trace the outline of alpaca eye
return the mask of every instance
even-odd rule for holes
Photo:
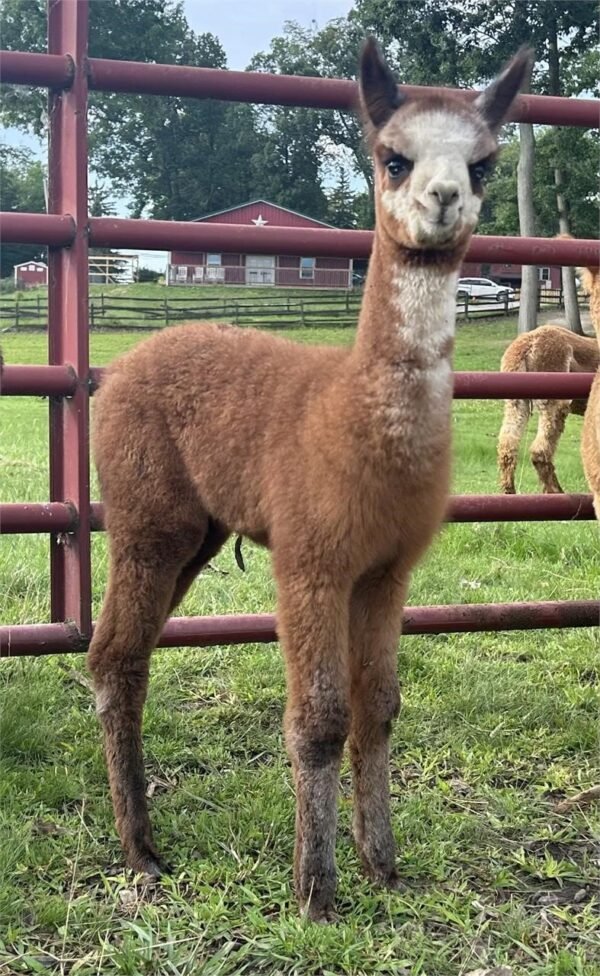
[[[389,160],[386,164],[386,168],[390,177],[393,179],[398,179],[408,174],[412,169],[414,165],[414,162],[401,155],[396,155]]]
[[[469,171],[471,179],[474,184],[482,184],[489,175],[492,167],[491,162],[484,160],[477,163],[475,163],[469,166]]]

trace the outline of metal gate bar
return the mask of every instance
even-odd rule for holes
[[[155,249],[243,251],[249,253],[284,253],[290,255],[318,254],[336,257],[367,258],[372,250],[373,232],[364,230],[257,227],[229,224],[204,224],[191,222],[92,217],[89,221],[89,241],[92,246]],[[597,265],[599,261],[599,242],[589,239],[568,240],[525,237],[506,237],[475,235],[464,260],[472,261],[511,262],[524,264]],[[44,243],[69,245],[75,236],[72,220],[51,215],[4,212],[0,214],[4,240],[20,243]]]
[[[71,504],[77,512],[77,523],[73,532],[52,535],[50,543],[51,567],[51,621],[72,619],[83,635],[91,633],[91,587],[89,465],[89,338],[88,334],[87,81],[88,4],[50,0],[48,7],[48,44],[50,53],[73,57],[73,72],[69,89],[49,92],[49,211],[58,215],[69,214],[74,222],[74,235],[68,247],[50,247],[48,258],[48,321],[49,363],[53,366],[72,366],[77,383],[70,397],[50,399],[50,500]]]
[[[105,90],[344,109],[354,107],[357,85],[347,80],[305,78],[86,58],[88,0],[49,0],[49,54],[0,52],[0,81],[50,87],[50,214],[1,214],[4,240],[50,245],[49,366],[6,366],[1,381],[4,395],[46,395],[51,397],[51,502],[0,506],[1,529],[6,532],[49,532],[52,539],[52,623],[0,627],[0,657],[84,650],[91,632],[90,531],[102,528],[102,505],[90,504],[88,465],[88,397],[101,378],[101,370],[89,369],[87,317],[87,242],[100,246],[231,250],[232,246],[253,254],[276,248],[291,254],[315,252],[333,256],[364,257],[370,253],[373,236],[369,231],[317,230],[204,226],[180,222],[87,218],[87,87]],[[406,608],[404,633],[433,633],[595,625],[600,621],[599,600]],[[448,521],[490,521],[592,518],[591,496],[473,496],[453,496],[449,506]],[[455,375],[455,396],[468,399],[514,397],[570,398],[587,396],[591,381],[590,375],[542,374],[459,373]],[[597,241],[485,237],[474,237],[468,259],[529,264],[598,265],[599,254]],[[197,645],[276,640],[275,619],[270,615],[171,619],[166,626],[159,646]],[[525,95],[519,98],[512,119],[551,124],[598,126],[600,114],[598,101]],[[408,93],[420,89],[403,85]],[[462,93],[469,100],[475,92]]]
[[[498,495],[466,494],[451,496],[446,521],[454,523],[536,521],[578,521],[595,519],[592,496],[588,494],[574,494],[552,495],[541,494],[519,495]],[[73,533],[80,523],[76,506],[55,502],[29,503],[0,503],[0,534]],[[104,528],[103,507],[101,503],[90,503],[90,531],[99,531]]]
[[[495,604],[474,604],[415,607],[407,606],[404,613],[403,634],[410,635],[544,629],[599,626],[600,618],[600,600],[582,601],[556,601]],[[271,614],[233,615],[198,617],[174,617],[167,622],[156,646],[163,648],[231,645],[256,642],[269,643],[277,640],[275,616]],[[88,643],[73,624],[66,623],[22,625],[0,628],[0,657],[41,656],[57,653],[76,653],[85,651]]]
[[[117,92],[179,96],[193,98],[212,98],[220,100],[328,109],[354,110],[358,93],[356,83],[348,80],[281,75],[253,72],[248,72],[92,58],[88,62],[90,89]],[[598,101],[591,99],[568,99],[554,96],[520,95],[512,109],[509,121],[572,126],[596,127],[599,122]],[[43,85],[66,88],[71,84],[73,67],[70,59],[53,55],[20,52],[2,51],[0,55],[0,82]],[[423,93],[443,94],[454,89],[401,85],[400,90],[407,95]],[[467,90],[459,92],[467,101],[477,97],[478,91]]]

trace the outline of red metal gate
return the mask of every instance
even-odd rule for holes
[[[371,252],[372,232],[363,231],[265,228],[163,221],[90,218],[87,211],[87,89],[342,109],[354,107],[357,86],[351,81],[273,75],[87,58],[88,0],[48,0],[48,54],[0,52],[0,81],[49,87],[49,214],[2,213],[3,240],[49,245],[49,365],[4,367],[2,394],[48,396],[50,417],[50,503],[0,505],[0,531],[6,533],[49,532],[51,568],[51,622],[0,627],[0,657],[84,650],[92,633],[90,532],[102,528],[102,506],[90,502],[88,436],[89,398],[101,375],[89,366],[87,245],[135,248],[263,252],[278,253],[365,257]],[[410,634],[597,625],[600,619],[600,600],[414,607],[406,609],[404,631]],[[448,521],[522,521],[594,518],[590,495],[471,496],[453,496]],[[514,396],[585,397],[591,385],[591,375],[543,373],[537,374],[456,373],[455,397],[488,399]],[[469,251],[468,260],[565,265],[598,265],[598,243],[590,240],[549,240],[533,238],[475,237]],[[276,640],[273,615],[172,618],[165,627],[159,646],[200,646]],[[599,119],[599,102],[530,95],[520,97],[512,120],[597,127]]]

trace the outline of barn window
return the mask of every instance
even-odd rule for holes
[[[551,277],[550,268],[548,267],[542,267],[539,269],[540,281],[550,281]]]
[[[316,259],[311,257],[301,257],[300,262],[300,279],[314,279],[315,275],[315,269]]]
[[[221,254],[212,253],[208,253],[206,258],[206,262],[208,266],[221,266]]]

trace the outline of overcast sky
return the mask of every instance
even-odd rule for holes
[[[310,27],[313,20],[320,29],[328,20],[346,15],[353,5],[351,0],[256,0],[184,0],[183,6],[189,24],[196,33],[210,32],[218,37],[226,51],[228,67],[235,70],[244,70],[254,54],[268,49],[271,38],[281,34],[285,20],[297,21],[303,27]]]

